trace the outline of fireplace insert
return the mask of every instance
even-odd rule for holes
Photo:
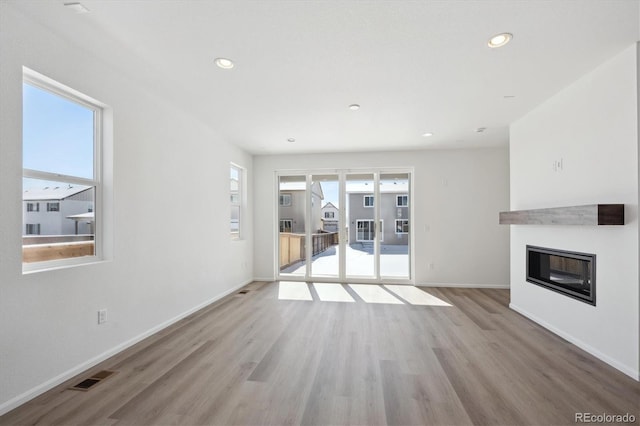
[[[596,255],[532,246],[526,245],[527,272],[526,281],[541,286],[595,306],[596,302],[596,286]]]

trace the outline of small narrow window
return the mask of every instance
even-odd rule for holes
[[[230,169],[230,230],[232,239],[240,239],[241,235],[241,231],[243,212],[242,204],[243,196],[244,169],[234,164],[231,164]]]
[[[291,194],[287,193],[282,193],[284,194],[280,194],[279,199],[279,205],[282,206],[291,206],[292,204],[292,199]]]
[[[23,98],[22,131],[23,163],[23,201],[29,214],[24,216],[23,227],[25,235],[42,235],[34,245],[28,238],[23,241],[23,271],[31,271],[90,262],[101,254],[98,218],[103,217],[88,210],[89,206],[101,209],[101,165],[101,149],[102,107],[90,98],[32,71],[24,69],[22,90]],[[64,214],[51,215],[51,211]],[[44,203],[41,213],[39,203]],[[56,245],[45,244],[50,241]]]
[[[335,217],[335,212],[325,212],[324,215],[325,218],[331,219]]]
[[[373,207],[374,205],[374,196],[372,195],[365,195],[363,199],[363,206],[366,207]]]
[[[398,195],[397,198],[397,202],[396,206],[399,207],[407,207],[408,205],[408,195]]]

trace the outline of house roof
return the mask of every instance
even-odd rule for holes
[[[49,200],[63,200],[86,190],[91,189],[91,187],[78,185],[62,185],[60,186],[50,186],[42,188],[29,188],[23,192],[23,200],[26,201]]]
[[[331,202],[327,202],[322,208],[322,209],[329,208],[333,208],[338,209],[338,207],[337,207]]]
[[[285,181],[280,183],[279,187],[281,191],[302,191],[306,190],[306,182],[289,182]],[[312,184],[312,191],[322,199],[324,199],[324,195],[321,183],[314,181]]]
[[[380,182],[380,193],[409,193],[409,187],[407,182],[396,182],[392,183],[388,182]],[[346,183],[346,193],[374,193],[374,188],[372,184],[361,182],[356,183]]]
[[[94,212],[89,212],[85,213],[77,214],[66,216],[66,218],[71,219],[78,221],[83,220],[94,221]]]

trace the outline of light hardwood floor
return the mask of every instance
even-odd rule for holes
[[[501,290],[434,288],[422,289],[452,306],[399,305],[366,303],[345,285],[356,303],[321,302],[312,286],[313,301],[278,301],[278,283],[252,283],[245,295],[233,294],[183,320],[106,361],[100,365],[1,417],[0,424],[129,425],[183,424],[188,425],[265,425],[322,424],[383,425],[422,424],[445,425],[506,425],[575,424],[575,413],[612,414],[632,413],[639,422],[640,384],[507,308],[509,291]],[[100,369],[113,369],[119,373],[86,393],[65,389]]]

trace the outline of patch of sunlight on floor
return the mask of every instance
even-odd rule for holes
[[[404,304],[404,303],[383,289],[379,285],[357,284],[349,284],[349,286],[361,299],[367,303],[390,304]]]
[[[384,287],[413,305],[438,306],[451,306],[450,304],[439,298],[430,294],[423,290],[413,286],[407,285],[384,285]]]
[[[313,301],[311,293],[306,282],[295,282],[281,281],[279,282],[278,299],[281,300],[292,300]]]
[[[356,301],[353,298],[345,288],[341,284],[323,283],[312,283],[317,293],[320,300],[324,302],[347,302],[352,303]]]

